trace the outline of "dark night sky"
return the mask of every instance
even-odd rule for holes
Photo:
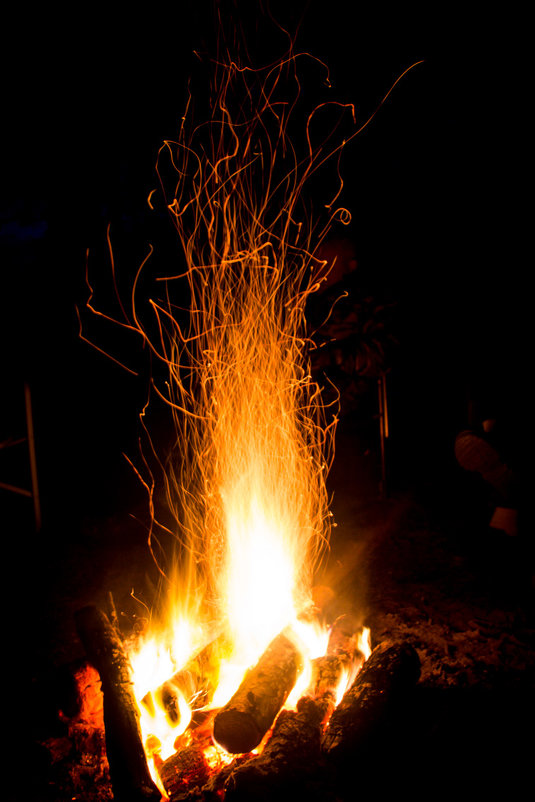
[[[522,161],[518,146],[519,48],[514,32],[523,20],[460,15],[450,6],[422,13],[402,3],[397,11],[375,5],[373,13],[350,1],[273,3],[273,9],[295,19],[296,10],[309,6],[296,44],[328,62],[337,98],[355,103],[361,120],[371,112],[399,74],[414,61],[425,59],[399,86],[366,132],[353,143],[341,166],[347,187],[344,199],[354,218],[348,234],[355,242],[363,283],[399,300],[403,327],[402,372],[392,401],[393,417],[407,441],[429,443],[439,431],[447,438],[462,421],[468,376],[486,398],[504,400],[511,410],[520,406],[521,319],[517,311],[524,279],[517,183]],[[154,184],[154,159],[161,140],[172,137],[182,112],[193,47],[204,51],[213,41],[212,2],[188,2],[143,5],[115,15],[85,5],[70,17],[47,9],[10,18],[4,30],[15,46],[3,63],[5,115],[0,243],[3,251],[1,285],[2,340],[7,388],[15,388],[17,376],[29,376],[34,383],[38,440],[44,483],[53,497],[56,482],[66,482],[76,506],[80,483],[87,488],[80,497],[104,491],[95,477],[96,456],[105,449],[111,454],[101,472],[104,486],[119,467],[121,449],[131,447],[136,429],[136,414],[144,389],[78,340],[74,305],[84,301],[85,249],[91,247],[94,275],[105,275],[105,233],[108,222],[116,234],[120,264],[137,266],[154,231],[146,221],[145,198]],[[241,15],[257,3],[237,3]],[[226,14],[236,4],[222,3]]]

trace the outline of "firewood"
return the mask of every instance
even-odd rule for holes
[[[171,726],[177,726],[180,722],[179,698],[181,694],[188,703],[194,698],[196,706],[205,706],[210,703],[217,685],[219,668],[221,656],[227,652],[229,648],[228,638],[224,635],[220,635],[204,647],[195,655],[176,673],[153,692],[147,694],[141,701],[150,711],[155,700],[166,712],[166,716]]]
[[[323,749],[330,758],[336,761],[344,759],[366,745],[379,729],[393,705],[419,678],[420,664],[418,656],[413,647],[408,644],[385,641],[374,649],[331,717],[323,737]]]
[[[337,690],[344,668],[349,664],[344,658],[339,655],[325,655],[311,661],[311,671],[312,669],[311,681],[305,695],[315,700],[318,706],[322,711],[323,722],[326,723],[335,709],[336,703]]]
[[[88,658],[100,675],[103,695],[106,752],[109,766],[114,798],[118,802],[159,802],[162,796],[151,779],[143,747],[139,722],[139,713],[132,689],[131,668],[120,637],[103,612],[92,605],[78,611],[74,616],[78,634],[86,650]]]
[[[243,765],[234,769],[227,780],[225,802],[246,802],[253,799],[257,802],[270,801],[279,797],[297,799],[326,799],[324,787],[320,796],[316,797],[314,790],[318,791],[320,771],[326,781],[329,777],[321,763],[321,752],[322,712],[314,700],[304,697],[298,703],[296,710],[282,710],[278,716],[271,735],[260,756],[251,759]]]
[[[357,644],[356,645],[358,627],[357,622],[354,616],[347,614],[338,616],[331,627],[328,644],[326,652],[327,655],[335,655],[343,653],[351,656],[356,652]]]
[[[203,754],[202,748],[196,745],[190,745],[179,750],[162,763],[158,771],[170,801],[173,802],[177,799],[182,798],[182,795],[192,791],[205,785],[209,778],[209,767]]]
[[[311,661],[312,667],[312,675],[308,693],[315,697],[328,693],[336,693],[343,671],[349,668],[358,656],[356,625],[354,618],[348,615],[343,615],[336,619],[332,626],[325,655]]]
[[[301,654],[290,638],[282,632],[272,641],[255,666],[248,671],[237,691],[228,703],[217,714],[214,721],[214,739],[231,754],[248,753],[257,746],[272,725],[279,711],[290,693],[303,666]]]
[[[357,665],[360,657],[360,664],[364,663],[364,656],[358,651],[357,638],[357,624],[353,616],[343,615],[336,619],[331,628],[326,654],[311,661],[311,679],[306,694],[315,699],[317,704],[322,707],[325,722],[334,710],[339,686],[344,672],[348,672]]]

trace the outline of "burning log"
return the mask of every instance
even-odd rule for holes
[[[311,661],[312,676],[306,696],[314,699],[318,707],[322,712],[322,719],[324,723],[328,721],[336,706],[337,691],[344,672],[349,669],[349,660],[345,659],[339,655],[325,655],[321,657]]]
[[[170,757],[159,767],[158,772],[171,802],[187,793],[205,785],[209,778],[209,767],[204,757],[202,749],[194,745],[185,747]]]
[[[274,799],[277,794],[287,798],[315,798],[312,789],[316,784],[321,755],[322,710],[313,699],[304,697],[298,702],[297,710],[282,710],[277,719],[270,737],[261,755],[248,761],[243,765],[239,766],[231,773],[226,785],[226,802],[246,802],[252,799],[262,802]],[[322,792],[321,799],[326,799]]]
[[[346,757],[368,743],[383,722],[389,709],[404,691],[417,682],[420,672],[420,663],[416,651],[408,644],[385,641],[375,648],[331,717],[323,738],[323,748],[329,757],[336,761]]]
[[[104,701],[104,716],[106,751],[115,801],[120,802],[159,802],[161,795],[151,779],[142,743],[139,721],[139,713],[132,690],[131,668],[120,637],[104,613],[94,606],[88,606],[77,612],[75,618],[77,632],[86,650],[89,659],[100,674]]]
[[[312,661],[312,678],[309,691],[314,697],[330,692],[335,693],[344,670],[349,668],[357,659],[359,652],[357,642],[356,623],[353,617],[348,615],[342,615],[337,618],[332,626],[325,655]],[[361,664],[365,658],[361,656]]]
[[[311,661],[312,675],[307,694],[314,698],[323,711],[324,722],[329,718],[335,707],[337,692],[344,673],[348,671],[354,666],[358,656],[357,636],[356,632],[357,626],[353,617],[349,615],[342,615],[337,618],[331,628],[326,654]],[[361,664],[365,660],[362,655]]]
[[[354,655],[357,650],[357,636],[358,626],[354,616],[347,614],[338,616],[335,620],[331,627],[328,644],[326,652],[327,655],[335,655],[343,653],[350,656]]]
[[[151,693],[146,694],[142,701],[148,710],[152,709],[153,699],[161,705],[166,712],[167,718],[172,727],[180,723],[179,697],[182,695],[188,702],[195,697],[197,707],[201,707],[210,703],[217,684],[218,673],[221,657],[228,649],[229,645],[226,635],[221,635],[209,643],[168,680]]]
[[[214,739],[231,754],[248,753],[257,746],[272,725],[278,713],[296,682],[297,677],[302,668],[302,658],[297,648],[287,635],[280,633],[270,644],[255,666],[249,670],[237,691],[227,704],[217,714],[214,721]]]

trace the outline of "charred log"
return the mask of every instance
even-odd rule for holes
[[[214,772],[208,782],[202,790],[203,794],[203,802],[218,802],[225,797],[225,789],[230,776],[239,766],[243,765],[253,758],[250,754],[242,754],[236,756],[230,763],[224,766],[218,771]]]
[[[270,737],[261,755],[236,768],[230,775],[226,784],[226,802],[243,802],[254,799],[258,802],[265,802],[279,797],[301,799],[328,799],[324,783],[329,779],[321,763],[321,737],[323,712],[314,700],[304,697],[299,702],[296,710],[282,710],[277,719]],[[320,769],[323,781],[320,787]]]
[[[203,754],[203,750],[195,745],[185,747],[177,752],[162,763],[158,770],[163,784],[171,802],[183,798],[184,794],[190,793],[206,784],[209,778],[209,768]]]
[[[151,779],[142,743],[139,722],[139,713],[132,690],[131,668],[120,637],[103,612],[93,606],[88,606],[77,612],[75,618],[77,632],[86,650],[88,658],[100,675],[103,694],[106,750],[114,796],[117,802],[159,802],[161,795]]]
[[[336,761],[342,760],[362,747],[369,745],[371,739],[377,732],[395,703],[419,678],[420,664],[417,653],[409,644],[386,641],[376,647],[358,674],[355,680],[332,715],[323,737],[323,748],[329,757]]]
[[[236,754],[249,752],[257,746],[270,728],[293,687],[302,668],[302,657],[294,644],[284,633],[280,633],[270,644],[256,665],[246,675],[242,683],[232,698],[217,714],[214,721],[214,739],[230,753]]]

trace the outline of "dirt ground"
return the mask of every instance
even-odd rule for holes
[[[360,791],[351,781],[343,793],[344,802],[366,793],[410,792],[412,797],[472,796],[506,787],[508,795],[516,794],[529,776],[532,761],[535,672],[535,612],[533,580],[533,549],[525,529],[515,538],[487,527],[472,486],[463,473],[426,477],[420,482],[391,481],[387,494],[380,494],[376,455],[365,452],[351,426],[342,427],[330,481],[335,521],[331,552],[318,581],[334,590],[329,613],[354,612],[370,627],[374,645],[388,638],[408,640],[416,649],[421,661],[421,678],[404,711],[401,724],[391,732],[377,752],[359,761]],[[57,711],[65,699],[64,679],[69,668],[85,657],[72,623],[74,612],[86,604],[106,605],[110,591],[123,621],[145,615],[144,602],[150,602],[155,574],[141,524],[143,501],[140,497],[128,511],[122,509],[103,520],[86,517],[70,532],[47,525],[36,542],[31,535],[12,544],[16,566],[23,566],[29,551],[33,558],[31,610],[22,629],[15,622],[15,642],[22,643],[20,682],[29,705],[30,757],[31,775],[19,787],[17,800],[108,800],[110,789],[96,787],[88,768],[85,787],[69,787],[69,768],[74,758]],[[21,595],[26,594],[24,573],[16,570]]]

